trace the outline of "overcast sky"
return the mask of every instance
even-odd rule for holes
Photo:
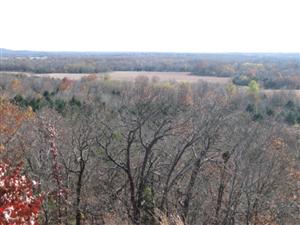
[[[295,0],[0,0],[0,47],[12,49],[63,51],[142,51],[175,52],[300,52],[300,0]]]

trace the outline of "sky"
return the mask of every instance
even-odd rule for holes
[[[294,0],[0,0],[0,48],[5,48],[17,50],[73,51],[111,51],[164,52],[300,52],[300,0]]]

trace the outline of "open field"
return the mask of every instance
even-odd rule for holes
[[[231,78],[218,77],[204,76],[196,76],[186,72],[132,72],[128,71],[130,72],[115,72],[108,74],[110,75],[112,79],[117,80],[124,81],[133,80],[140,76],[145,76],[149,78],[150,80],[156,77],[160,79],[159,80],[164,82],[169,81],[186,82],[195,83],[193,82],[204,81],[210,83],[217,83],[224,84],[228,83],[231,79]]]
[[[103,73],[96,74],[101,78],[105,76],[109,76],[109,78],[113,80],[124,81],[131,81],[136,79],[137,77],[142,76],[148,77],[151,80],[157,78],[159,79],[159,81],[165,82],[169,81],[186,82],[192,83],[200,81],[204,81],[210,83],[214,83],[225,84],[231,81],[231,78],[220,77],[202,76],[196,76],[186,72],[149,72],[141,71],[143,72],[127,71],[115,71],[117,72]],[[83,74],[63,73],[51,73],[47,74],[32,74],[32,75],[41,77],[46,76],[61,79],[65,77],[72,79],[78,80],[85,76],[87,76],[90,74]]]
[[[287,94],[292,95],[300,99],[300,90],[283,90],[267,89],[263,89],[262,92],[267,96],[271,96],[275,94]]]
[[[227,77],[200,76],[193,75],[188,72],[156,72],[138,71],[140,72],[134,71],[114,71],[116,72],[98,73],[96,74],[100,79],[106,76],[113,80],[122,81],[134,81],[136,78],[141,76],[148,77],[150,80],[158,78],[159,81],[164,82],[172,81],[194,83],[200,81],[204,81],[209,83],[226,84],[231,81],[231,78]],[[45,73],[39,74],[24,72],[1,72],[8,74],[21,74],[26,76],[49,77],[57,79],[70,78],[68,79],[78,80],[91,74],[87,73]]]

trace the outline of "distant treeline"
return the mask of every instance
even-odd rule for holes
[[[3,54],[0,71],[14,71],[40,73],[95,73],[113,71],[157,71],[188,72],[197,75],[228,77],[233,77],[233,82],[237,85],[247,85],[252,80],[256,80],[264,87],[270,89],[300,89],[300,58],[299,54],[196,54],[154,53],[56,53],[41,53],[21,52],[19,57],[17,53]]]

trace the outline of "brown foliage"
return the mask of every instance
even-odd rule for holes
[[[66,91],[71,89],[74,83],[74,81],[66,77],[64,77],[59,85],[59,90],[62,91]]]
[[[29,120],[33,117],[34,113],[32,111],[30,107],[26,110],[21,110],[19,107],[12,104],[5,100],[0,100],[0,141],[1,139],[0,145],[6,145],[14,136],[23,123]]]

